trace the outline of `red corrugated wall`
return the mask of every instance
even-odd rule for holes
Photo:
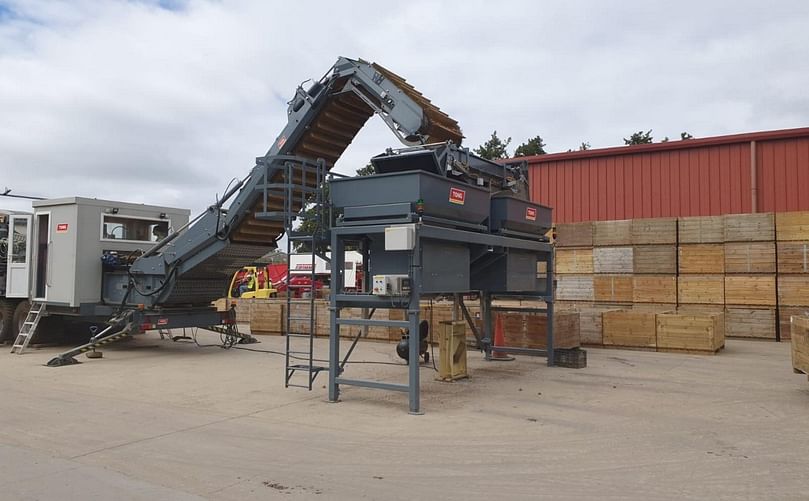
[[[555,222],[708,215],[734,213],[809,210],[809,129],[800,129],[806,135],[784,139],[772,138],[774,132],[692,140],[674,145],[662,144],[550,155],[529,158],[529,176],[532,200],[553,207]],[[753,185],[751,181],[751,150],[754,146],[756,153],[756,203],[753,207]],[[744,138],[734,142],[732,138]]]

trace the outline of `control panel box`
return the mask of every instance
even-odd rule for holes
[[[379,296],[406,296],[410,294],[410,280],[408,275],[373,275],[372,292],[373,294]]]

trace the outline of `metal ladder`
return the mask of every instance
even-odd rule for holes
[[[36,331],[39,322],[45,312],[45,303],[34,301],[29,310],[11,349],[11,353],[22,354],[28,346]]]
[[[323,190],[325,178],[325,164],[321,160],[314,164],[307,162],[286,162],[286,192],[284,198],[284,227],[287,237],[287,289],[285,337],[285,387],[297,387],[312,390],[314,382],[320,372],[328,370],[328,366],[316,365],[314,355],[314,340],[316,328],[316,269],[316,256],[323,239],[323,234],[328,225],[326,218],[326,206]],[[290,255],[294,252],[295,243],[302,243],[304,248],[312,254],[309,273],[309,285],[296,286],[291,283],[293,276]],[[315,229],[311,234],[294,230],[296,222],[302,222],[313,221]],[[309,298],[296,298],[297,292],[309,287]],[[306,377],[305,384],[297,383],[295,374]],[[294,208],[297,202],[302,208],[299,214]],[[293,181],[299,178],[299,184]]]

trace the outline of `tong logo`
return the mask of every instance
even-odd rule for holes
[[[464,205],[465,201],[465,191],[451,186],[449,194],[449,202],[460,205]]]
[[[56,231],[59,233],[63,233],[67,232],[69,227],[68,223],[59,223],[58,225],[57,223]]]
[[[535,221],[537,216],[537,212],[536,208],[531,207],[527,207],[526,210],[526,214],[525,216],[526,220]]]

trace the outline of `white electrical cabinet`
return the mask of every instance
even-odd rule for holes
[[[400,274],[398,275],[374,275],[372,283],[372,294],[380,296],[405,296],[410,294],[410,281],[408,275]]]
[[[415,226],[411,224],[403,225],[390,226],[385,228],[385,251],[401,251],[412,250],[415,246]]]

